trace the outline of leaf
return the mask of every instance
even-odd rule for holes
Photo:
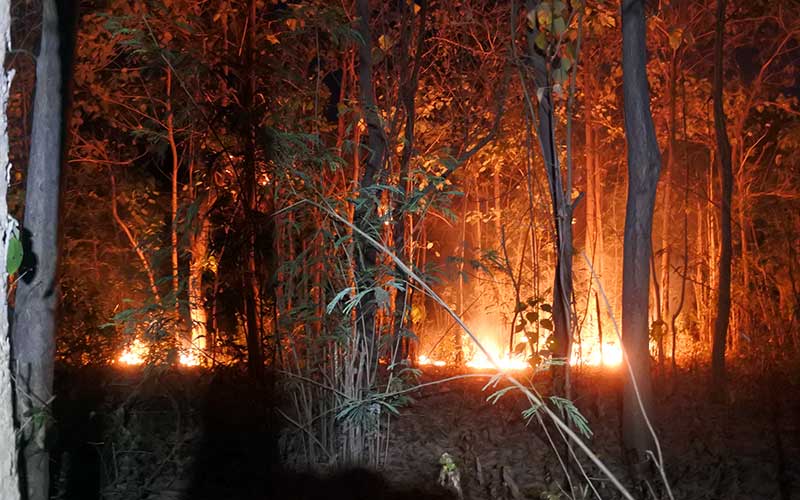
[[[547,3],[541,3],[537,9],[537,18],[539,25],[539,27],[548,30],[551,24],[552,20],[552,12],[551,5]]]
[[[391,49],[394,44],[394,40],[391,37],[384,34],[379,37],[378,42],[379,47],[385,52],[387,52]]]
[[[19,268],[22,262],[23,256],[23,247],[18,237],[14,236],[8,241],[7,260],[7,273],[10,275],[15,273]]]
[[[529,29],[534,29],[536,24],[536,11],[537,10],[533,9],[529,11],[528,10],[526,17]]]
[[[538,312],[536,311],[531,311],[527,313],[526,313],[525,317],[528,322],[529,323],[533,323],[537,321],[538,319]]]
[[[544,318],[539,321],[540,326],[545,329],[553,331],[553,324],[551,319],[547,318]]]
[[[680,46],[683,38],[683,30],[680,28],[672,28],[669,33],[669,42],[670,46],[673,50],[677,50]]]
[[[562,17],[556,17],[553,21],[553,31],[556,36],[561,36],[566,30],[566,23]]]
[[[352,289],[351,287],[347,287],[339,292],[337,294],[331,301],[327,306],[326,309],[327,314],[331,314],[331,313],[336,306]]]
[[[540,50],[544,51],[547,45],[547,40],[546,33],[542,31],[539,31],[534,40],[535,44]]]

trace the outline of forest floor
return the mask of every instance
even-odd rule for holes
[[[546,434],[534,419],[527,427],[520,413],[527,407],[519,391],[509,391],[493,405],[486,398],[504,385],[483,390],[490,377],[473,377],[423,387],[391,423],[391,438],[382,477],[357,471],[326,480],[307,474],[287,474],[275,445],[277,436],[266,405],[257,404],[260,396],[237,375],[171,370],[145,377],[142,371],[80,368],[56,375],[59,393],[55,408],[58,436],[53,455],[54,493],[63,499],[243,500],[292,499],[443,498],[435,490],[440,469],[439,458],[445,451],[455,458],[465,499],[510,500],[558,498],[559,483],[564,477]],[[731,369],[731,398],[723,405],[708,403],[706,372],[682,370],[655,379],[657,431],[662,444],[668,477],[676,499],[800,499],[800,379],[796,371],[758,370]],[[620,378],[618,372],[599,370],[573,371],[573,400],[594,434],[587,444],[627,485],[626,469],[620,458]],[[603,499],[620,498],[611,485],[580,451],[575,451]],[[425,369],[423,383],[454,375],[450,369]],[[389,494],[387,480],[393,485],[403,485],[407,489]],[[577,470],[570,470],[576,484],[584,484]],[[354,484],[362,485],[358,493],[351,493]],[[562,442],[549,427],[555,442]]]
[[[777,499],[781,500],[800,499],[800,378],[773,372],[758,376],[733,371],[731,378],[731,396],[727,405],[710,404],[706,390],[707,373],[680,371],[655,380],[656,399],[656,428],[663,450],[666,470],[676,499]],[[482,380],[472,378],[426,388],[417,395],[415,404],[404,409],[393,430],[396,437],[388,454],[387,473],[403,481],[421,480],[436,481],[438,472],[437,459],[444,451],[453,456],[459,465],[465,499],[489,499],[554,498],[559,489],[556,480],[564,477],[544,429],[534,420],[527,426],[520,413],[529,405],[518,391],[510,391],[493,405],[486,398],[504,385],[482,391],[489,377]],[[587,441],[592,450],[627,484],[626,468],[621,460],[620,431],[621,381],[618,373],[594,369],[573,373],[573,402],[587,420],[594,436]],[[603,498],[618,498],[617,494],[602,473],[577,449],[586,470]],[[423,382],[451,374],[428,370]],[[563,443],[551,426],[550,433],[562,453]],[[572,469],[571,474],[577,484],[585,484],[579,471]]]

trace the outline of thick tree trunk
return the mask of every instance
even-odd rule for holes
[[[60,178],[63,132],[62,68],[61,64],[58,13],[55,0],[44,0],[43,5],[41,45],[37,61],[31,147],[27,176],[23,238],[30,238],[30,245],[26,245],[26,259],[16,293],[15,316],[13,326],[13,353],[15,366],[17,398],[16,416],[21,433],[23,483],[29,500],[46,500],[49,496],[49,458],[45,443],[48,423],[49,403],[52,398],[55,342],[55,318],[58,294],[56,278],[57,262]]]
[[[719,272],[717,309],[714,329],[712,353],[712,397],[719,401],[725,400],[726,382],[725,359],[726,339],[729,321],[731,301],[731,260],[732,252],[731,229],[731,207],[733,182],[730,145],[727,135],[723,99],[723,46],[726,0],[717,0],[716,37],[714,51],[714,72],[713,87],[714,119],[721,181],[722,187],[721,194],[720,237],[721,249],[719,263]]]
[[[0,313],[0,497],[4,500],[20,500],[19,479],[17,468],[17,453],[13,409],[13,389],[10,357],[9,328],[7,309],[7,287],[8,277],[5,264],[0,269]],[[8,74],[4,64],[0,67],[0,170],[0,236],[0,263],[6,263],[9,240],[12,238],[12,227],[8,216],[7,193],[9,178],[9,147],[7,113],[7,108],[13,74]],[[11,24],[10,1],[0,0],[0,63],[5,63],[7,50],[10,46],[10,30]]]
[[[643,0],[624,0],[622,6],[623,70],[624,109],[629,177],[624,239],[623,262],[622,322],[623,342],[630,368],[630,375],[626,376],[623,398],[623,440],[634,470],[638,473],[647,462],[646,452],[655,446],[642,411],[651,416],[652,394],[650,366],[648,324],[649,284],[653,211],[661,160],[651,115],[649,89],[646,70],[646,29]]]

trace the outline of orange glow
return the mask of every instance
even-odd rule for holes
[[[523,355],[517,355],[511,356],[507,353],[504,353],[500,346],[495,339],[484,335],[479,335],[481,343],[499,368],[502,371],[524,370],[531,367]],[[476,351],[475,355],[470,360],[466,362],[467,366],[474,369],[494,369],[495,365],[482,351]]]
[[[189,345],[181,350],[179,357],[179,361],[181,365],[189,367],[199,366],[201,363],[201,359],[200,352],[201,354],[200,346],[196,345],[200,342],[198,342]],[[202,342],[203,348],[205,343],[203,337]]]
[[[418,364],[424,366],[435,366],[440,367],[446,365],[446,361],[431,359],[424,355],[420,355],[418,359]]]
[[[148,348],[146,344],[139,339],[136,339],[124,349],[117,359],[119,363],[134,366],[143,364],[148,353]]]
[[[570,360],[570,366],[616,367],[623,363],[623,353],[618,339],[614,338],[604,341],[601,347],[593,320],[584,325],[581,344],[573,342]],[[501,371],[512,371],[530,369],[528,358],[531,354],[529,345],[521,351],[510,355],[507,351],[508,329],[487,320],[471,325],[474,333]],[[481,370],[490,370],[495,368],[495,364],[482,352],[473,346],[466,334],[462,339],[465,364],[469,368]],[[448,362],[423,355],[418,358],[418,364],[422,366],[446,366]],[[546,342],[547,336],[543,330],[540,340],[539,352],[547,352]],[[516,339],[517,345],[528,342],[526,337],[520,333]]]
[[[123,350],[117,358],[117,362],[124,365],[133,366],[138,366],[144,364],[147,359],[149,351],[149,345],[140,339],[136,339]],[[189,346],[188,348],[182,349],[179,355],[179,363],[184,366],[191,367],[200,365],[201,361],[200,350],[194,346]]]
[[[600,344],[596,340],[592,341],[583,340],[581,347],[577,343],[573,344],[573,350],[570,361],[571,366],[576,366],[580,364],[590,366],[605,366],[612,367],[622,365],[623,358],[622,351],[618,341],[612,341],[604,342],[602,346],[602,357],[601,355]]]

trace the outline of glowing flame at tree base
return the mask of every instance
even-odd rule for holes
[[[137,338],[124,349],[119,355],[116,360],[117,363],[129,366],[137,366],[145,364],[150,354],[150,346],[139,338]],[[180,365],[188,367],[200,366],[203,353],[198,346],[189,344],[181,350],[178,356],[178,361]]]
[[[622,350],[618,340],[614,339],[600,344],[596,335],[589,334],[584,336],[581,343],[573,342],[571,355],[569,361],[571,366],[615,367],[621,365],[623,361]],[[532,368],[529,359],[532,350],[527,345],[519,354],[509,354],[507,347],[503,349],[496,339],[507,338],[507,333],[503,334],[504,330],[495,327],[475,330],[479,340],[501,371],[518,371]],[[465,346],[463,354],[467,368],[482,370],[495,370],[495,364],[482,352],[472,345],[472,340],[465,336],[462,341]],[[416,360],[420,366],[435,366],[440,367],[448,365],[446,361],[423,355]],[[543,339],[539,346],[539,352],[547,352]],[[527,337],[520,336],[519,342],[527,342]]]

